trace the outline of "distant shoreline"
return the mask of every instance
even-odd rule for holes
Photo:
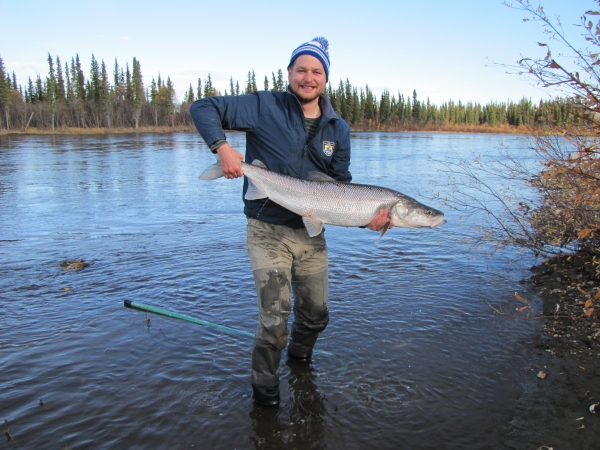
[[[362,127],[355,127],[350,130],[353,132],[424,132],[484,134],[514,134],[527,135],[532,134],[532,128],[525,126],[516,127],[510,125],[488,126],[490,125],[446,124],[442,125],[426,124],[422,126],[411,125],[401,126],[396,125],[364,128]],[[147,126],[136,128],[127,127],[121,128],[86,128],[64,127],[52,129],[45,129],[29,128],[26,130],[10,130],[0,129],[0,136],[11,135],[95,135],[118,134],[170,133],[187,132],[197,132],[194,126],[177,126],[173,127],[167,126]],[[554,131],[560,134],[560,130],[557,127]]]

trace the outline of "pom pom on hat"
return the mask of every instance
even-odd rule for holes
[[[328,80],[330,63],[328,50],[329,44],[326,38],[322,37],[316,37],[309,42],[304,43],[295,49],[292,53],[288,67],[289,68],[298,57],[302,55],[309,55],[317,58],[322,64],[326,74],[326,79]]]

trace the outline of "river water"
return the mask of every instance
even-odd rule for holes
[[[471,255],[457,237],[465,233],[458,213],[429,200],[441,176],[434,160],[449,154],[494,154],[501,145],[525,147],[523,138],[497,135],[380,133],[352,134],[352,170],[354,181],[394,188],[446,212],[448,224],[435,229],[391,229],[379,243],[376,232],[328,226],[326,232],[330,256],[330,324],[317,343],[318,352],[309,366],[281,362],[282,400],[279,408],[254,407],[250,388],[251,337],[257,321],[254,286],[245,247],[245,218],[242,213],[241,180],[198,181],[198,174],[215,160],[197,134],[185,133],[166,135],[0,137],[0,420],[6,419],[15,448],[77,448],[454,449],[502,448],[528,366],[529,346],[538,324],[496,315],[489,305],[509,304],[524,287],[518,282],[528,276],[529,259],[510,265],[506,259]],[[125,308],[124,300],[145,303],[239,330],[239,334]],[[92,264],[81,269],[60,267],[61,262],[79,259]],[[244,149],[244,134],[228,135],[234,147]]]

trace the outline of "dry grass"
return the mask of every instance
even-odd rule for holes
[[[501,134],[531,134],[531,128],[526,126],[517,127],[506,124],[502,124],[494,126],[487,125],[459,124],[448,123],[444,124],[433,124],[429,123],[424,125],[412,124],[401,125],[395,124],[385,126],[379,125],[372,127],[353,127],[351,131],[369,131],[392,132],[421,132],[464,133],[478,133]]]

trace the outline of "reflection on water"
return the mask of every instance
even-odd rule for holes
[[[303,449],[309,448],[320,449],[328,448],[325,442],[326,432],[325,418],[327,414],[326,403],[327,399],[318,390],[313,369],[310,365],[289,361],[285,364],[289,370],[288,378],[289,388],[289,406],[285,408],[266,408],[255,405],[249,415],[251,420],[254,433],[250,440],[255,448],[264,449],[294,448]]]
[[[527,343],[536,325],[495,316],[488,305],[512,300],[527,267],[469,256],[455,238],[462,232],[456,212],[446,210],[448,224],[432,230],[393,229],[378,243],[378,234],[367,230],[326,227],[330,257],[330,323],[309,366],[281,362],[282,404],[278,409],[256,408],[252,402],[249,382],[252,338],[124,308],[124,299],[150,304],[253,334],[257,316],[254,286],[245,248],[245,219],[242,214],[241,180],[198,181],[198,174],[215,159],[195,134],[151,135],[2,137],[0,141],[0,332],[0,419],[8,420],[11,435],[20,448],[165,448],[491,448],[498,447],[511,416],[527,354]],[[390,187],[443,210],[428,199],[439,175],[430,159],[454,152],[493,153],[501,141],[512,146],[523,146],[517,137],[365,132],[352,136],[354,181]],[[80,270],[66,270],[59,263],[77,258],[95,263]],[[232,133],[228,138],[236,148],[244,148],[244,135]]]

